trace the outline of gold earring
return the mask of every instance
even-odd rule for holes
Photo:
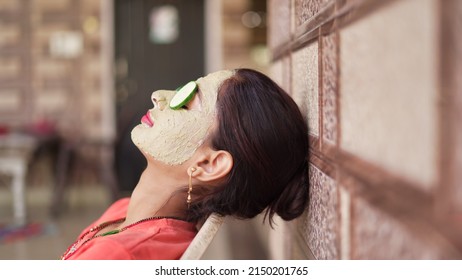
[[[187,199],[188,209],[189,209],[191,202],[192,183],[192,177],[193,173],[197,170],[195,167],[191,167],[190,169],[189,180],[189,187],[187,195]]]

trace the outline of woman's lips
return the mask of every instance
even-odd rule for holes
[[[154,123],[151,118],[149,110],[142,118],[141,121],[143,123],[150,127],[151,127],[155,124]]]

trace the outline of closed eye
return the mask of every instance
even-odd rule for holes
[[[198,90],[193,98],[187,103],[180,108],[182,109],[196,111],[202,111],[202,107],[201,94],[202,94],[200,90]]]

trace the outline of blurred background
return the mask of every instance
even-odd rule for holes
[[[0,259],[57,259],[85,226],[99,215],[115,198],[130,195],[145,165],[145,159],[131,142],[130,133],[146,110],[152,107],[149,96],[156,89],[175,89],[210,72],[226,68],[249,67],[266,72],[269,61],[266,43],[266,1],[236,0],[215,1],[200,0],[0,0]],[[256,250],[253,254],[263,258],[266,252]],[[232,257],[230,252],[225,257]]]
[[[250,67],[268,74],[292,96],[307,120],[310,140],[309,165],[310,201],[305,213],[295,221],[285,222],[276,217],[274,229],[262,223],[262,217],[244,221],[227,219],[205,255],[204,259],[462,259],[462,32],[462,1],[458,0],[0,0],[0,259],[57,259],[85,226],[98,217],[115,198],[130,195],[144,166],[144,160],[130,140],[130,131],[151,105],[148,97],[155,89],[174,89],[207,73],[226,68]]]

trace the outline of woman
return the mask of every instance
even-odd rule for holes
[[[270,223],[275,213],[285,220],[291,220],[301,215],[308,201],[307,170],[308,137],[306,124],[296,104],[283,90],[264,74],[248,69],[238,69],[233,71],[227,70],[215,72],[188,84],[179,91],[155,91],[151,97],[154,107],[143,116],[139,125],[132,130],[132,140],[146,158],[147,166],[131,196],[116,202],[94,223],[87,228],[63,255],[63,259],[179,259],[196,234],[195,224],[204,220],[212,213],[240,218],[252,218],[265,210]]]

